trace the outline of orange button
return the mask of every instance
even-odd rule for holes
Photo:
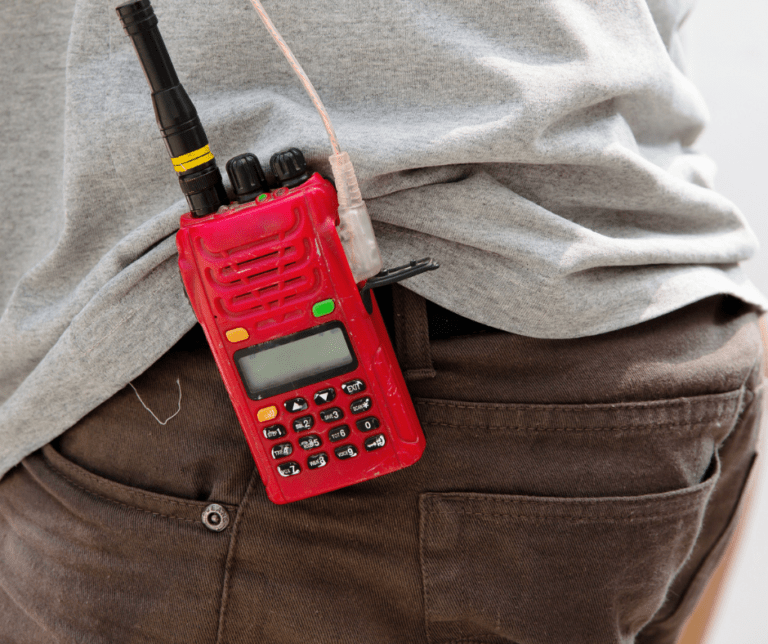
[[[225,334],[227,338],[231,343],[235,343],[243,341],[248,339],[249,335],[248,331],[244,328],[236,328],[228,330]]]
[[[259,422],[265,422],[273,419],[277,417],[278,411],[275,405],[267,407],[258,410],[257,414],[257,418]]]

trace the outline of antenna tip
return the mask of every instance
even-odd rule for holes
[[[150,2],[150,0],[130,0],[116,7],[116,11],[124,28],[130,35],[153,27],[157,24],[157,20]]]

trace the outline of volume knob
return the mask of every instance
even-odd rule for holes
[[[290,188],[298,186],[309,178],[310,174],[303,154],[298,148],[292,148],[288,150],[274,154],[271,158],[270,165],[272,172],[281,185]]]
[[[242,204],[253,200],[259,195],[266,191],[267,185],[264,172],[256,156],[251,153],[246,153],[231,158],[226,165],[226,170],[235,193],[237,202]]]

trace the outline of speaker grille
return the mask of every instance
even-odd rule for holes
[[[323,281],[318,250],[314,240],[314,233],[307,213],[303,207],[297,206],[293,209],[294,221],[288,220],[269,236],[222,251],[212,250],[204,237],[198,239],[199,256],[204,257],[205,282],[212,292],[215,312],[219,315],[242,321],[247,319],[259,329],[290,319],[296,319],[308,314],[315,296],[322,289]],[[213,246],[226,246],[220,239]]]

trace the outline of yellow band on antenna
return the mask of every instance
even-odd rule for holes
[[[171,159],[175,172],[184,172],[214,159],[214,155],[211,153],[208,145],[205,146],[194,151]]]

